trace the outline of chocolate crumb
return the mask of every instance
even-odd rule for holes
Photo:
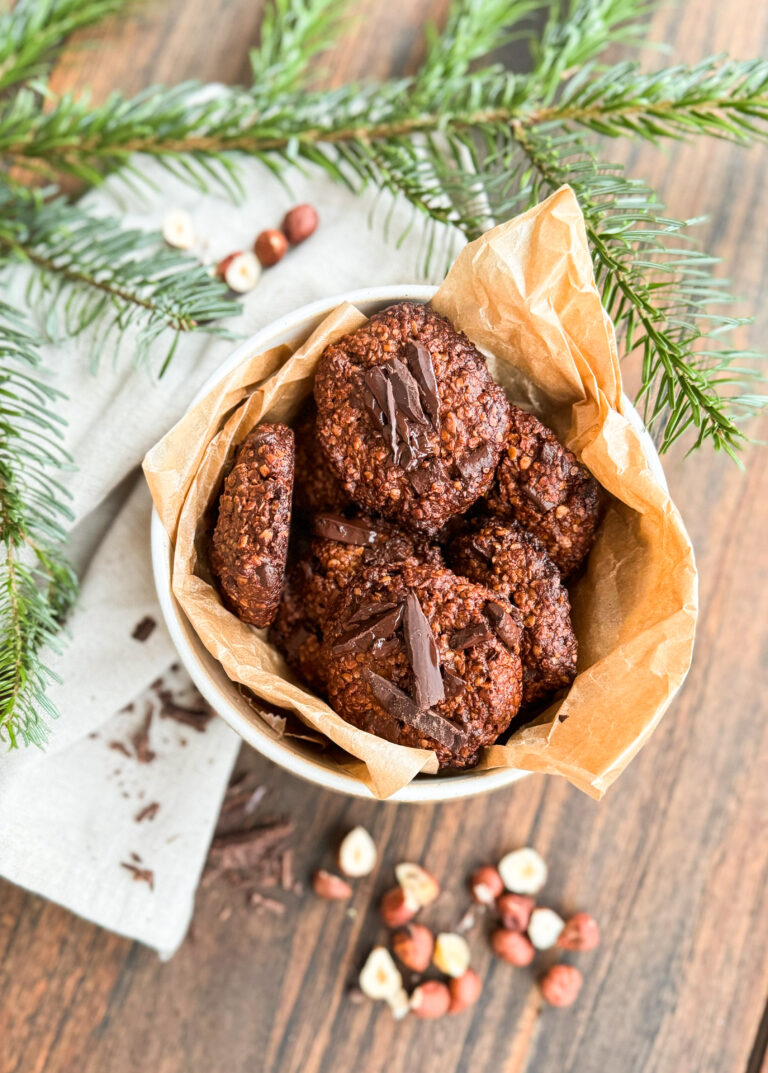
[[[134,817],[135,822],[139,823],[145,820],[153,820],[160,808],[160,803],[155,801],[142,808]]]
[[[285,906],[277,900],[264,895],[257,891],[252,891],[248,897],[248,901],[250,905],[258,909],[263,909],[275,915],[282,915],[285,911]]]
[[[133,736],[131,740],[135,751],[136,757],[139,763],[151,763],[157,754],[149,747],[149,730],[153,715],[153,711],[150,705],[144,720],[139,730]]]
[[[154,891],[154,871],[151,869],[141,868],[134,864],[126,862],[120,862],[120,866],[131,872],[132,876],[135,881],[147,883],[150,890]]]
[[[562,723],[566,721],[569,717],[570,716],[566,713],[564,714],[560,713],[562,714],[558,714],[558,721]]]
[[[146,641],[155,629],[157,624],[154,618],[148,615],[141,619],[135,627],[131,635],[132,639],[142,642]]]
[[[251,830],[218,836],[214,838],[209,854],[208,867],[219,871],[236,870],[241,871],[259,866],[268,855],[272,853],[281,842],[294,832],[294,822],[276,820],[271,823],[256,827]]]

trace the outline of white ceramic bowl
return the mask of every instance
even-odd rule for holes
[[[324,757],[319,750],[295,738],[280,738],[264,721],[253,720],[253,713],[234,684],[203,646],[171,592],[170,578],[172,554],[170,542],[157,514],[153,511],[151,530],[152,559],[155,582],[163,615],[180,658],[202,695],[236,732],[255,749],[291,773],[330,789],[362,797],[372,796],[364,786]],[[436,288],[429,286],[398,286],[359,289],[311,303],[275,321],[242,343],[202,386],[194,402],[198,401],[238,364],[250,357],[283,343],[299,343],[306,339],[327,314],[346,300],[368,315],[398,300],[429,301]],[[528,772],[511,769],[494,769],[433,776],[420,775],[388,800],[422,802],[452,800],[497,789],[523,778]],[[663,483],[664,475],[655,451],[651,446],[659,478]],[[641,429],[641,419],[627,402],[627,410]]]

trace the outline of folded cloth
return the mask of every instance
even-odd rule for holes
[[[192,913],[193,897],[240,739],[220,720],[192,715],[189,726],[173,717],[201,706],[185,673],[173,665],[174,653],[154,594],[149,555],[150,499],[140,477],[131,477],[146,452],[182,415],[201,385],[230,352],[233,343],[200,334],[182,338],[167,374],[158,382],[151,368],[132,365],[130,335],[110,361],[102,353],[100,369],[93,371],[87,338],[59,341],[43,354],[56,386],[68,395],[66,445],[77,467],[65,477],[75,513],[71,550],[82,577],[81,597],[69,623],[69,639],[62,652],[46,658],[61,680],[49,691],[60,712],[45,750],[25,749],[0,757],[0,806],[7,821],[0,828],[0,875],[56,901],[83,916],[170,956],[182,941]],[[289,175],[290,193],[261,163],[242,161],[245,196],[240,207],[214,195],[202,195],[167,175],[156,162],[141,160],[140,170],[154,185],[143,198],[115,177],[85,200],[94,213],[121,215],[126,225],[159,230],[168,210],[183,208],[191,213],[201,256],[213,263],[234,250],[249,249],[260,229],[277,226],[292,203],[311,202],[322,220],[318,232],[262,277],[231,329],[244,337],[306,302],[354,288],[423,279],[425,236],[421,223],[412,228],[412,207],[371,190],[356,196],[317,170]],[[456,232],[443,227],[432,271],[436,283],[462,241]],[[24,309],[24,270],[19,271],[10,299]]]

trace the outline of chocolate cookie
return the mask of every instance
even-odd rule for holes
[[[406,560],[442,564],[441,552],[419,536],[411,537],[382,519],[374,520],[366,516],[351,519],[331,514],[320,514],[314,520],[314,536],[309,554],[301,558],[291,570],[270,637],[295,672],[316,692],[324,693],[327,674],[326,661],[318,654],[325,624],[342,592],[360,570],[376,562],[400,562]]]
[[[322,630],[318,623],[312,622],[306,610],[307,576],[300,562],[289,573],[285,582],[276,618],[269,631],[269,639],[278,648],[293,671],[314,693],[324,696],[326,687],[326,666],[322,651]]]
[[[213,535],[210,562],[213,572],[218,579],[227,604],[241,620],[260,628],[268,626],[275,618],[283,583],[290,525],[294,462],[293,432],[282,424],[264,424],[254,429],[240,447],[232,470],[225,480],[218,506],[218,518]]]
[[[465,768],[477,764],[480,748],[498,739],[520,707],[522,672],[520,653],[521,625],[518,612],[502,597],[439,566],[418,564],[410,560],[400,564],[379,563],[360,571],[345,589],[326,625],[325,646],[330,704],[347,722],[392,742],[435,750],[441,768]]]
[[[350,505],[350,500],[327,460],[317,438],[316,422],[317,412],[314,403],[310,398],[310,404],[294,424],[295,450],[294,505],[297,510],[311,516],[322,511],[342,512]]]
[[[586,468],[559,442],[554,433],[533,415],[511,405],[511,425],[507,447],[497,470],[497,484],[487,502],[491,510],[505,517],[512,517],[542,541],[551,559],[565,578],[573,574],[585,560],[594,542],[601,511],[599,486]]]
[[[347,494],[365,509],[394,519],[404,526],[434,534],[452,516],[463,512],[488,490],[507,435],[508,405],[502,389],[492,381],[482,355],[466,336],[426,305],[404,301],[372,316],[365,326],[328,347],[319,362],[314,388],[318,411],[318,437]]]
[[[520,612],[522,617],[523,703],[529,704],[571,683],[576,675],[577,641],[571,625],[569,597],[556,568],[537,539],[513,521],[505,524],[496,520],[489,520],[472,533],[459,537],[452,549],[451,564],[456,572],[505,596]]]

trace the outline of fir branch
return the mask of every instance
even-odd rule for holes
[[[66,505],[67,495],[55,475],[70,463],[60,444],[64,422],[59,414],[63,398],[47,381],[37,353],[41,340],[30,331],[18,314],[0,302],[0,536],[5,558],[0,564],[0,738],[12,748],[21,743],[42,745],[46,738],[46,718],[57,715],[45,692],[53,676],[41,661],[44,647],[56,648],[58,632],[77,591],[76,579],[62,552],[70,513]]]
[[[349,0],[273,0],[266,7],[261,26],[259,46],[250,53],[255,96],[274,100],[277,96],[300,89],[305,82],[315,59],[337,42],[343,28]]]
[[[4,258],[26,261],[42,274],[37,292],[44,309],[59,315],[59,322],[48,320],[50,329],[72,336],[100,321],[99,345],[103,347],[113,329],[118,337],[133,327],[136,361],[148,360],[153,343],[168,329],[177,334],[198,329],[219,334],[227,333],[214,322],[240,309],[230,300],[223,284],[211,278],[203,267],[189,257],[159,244],[156,234],[123,228],[118,220],[93,216],[60,198],[46,203],[40,194],[22,194],[0,189],[0,253]],[[176,336],[169,343],[169,354],[174,350]]]
[[[125,8],[127,0],[17,0],[12,10],[0,13],[0,93],[12,86],[43,76],[58,50],[73,32],[101,21],[109,15]]]
[[[518,128],[515,137],[533,170],[527,194],[532,203],[567,182],[575,189],[582,208],[604,306],[624,331],[625,352],[641,351],[643,363],[640,395],[648,428],[659,426],[659,447],[663,453],[693,425],[697,433],[692,449],[709,440],[717,450],[726,450],[734,459],[746,436],[739,424],[764,408],[768,398],[742,389],[764,378],[754,363],[760,356],[725,345],[731,331],[749,322],[717,310],[735,303],[724,282],[711,275],[712,258],[692,248],[684,231],[690,222],[667,218],[652,192],[642,182],[625,177],[618,166],[599,165],[590,147],[575,134],[524,132]]]

